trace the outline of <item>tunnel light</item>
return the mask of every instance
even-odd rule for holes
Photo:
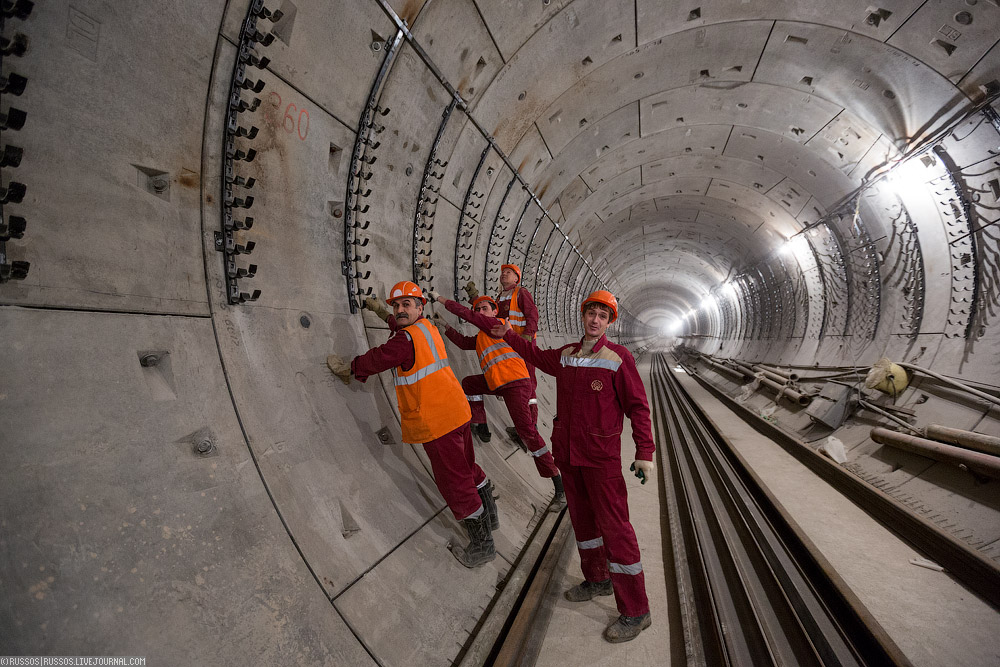
[[[884,185],[890,192],[898,197],[902,198],[924,189],[929,178],[926,165],[920,160],[908,160],[897,165],[890,170],[884,178]]]
[[[724,296],[728,298],[736,298],[736,289],[732,282],[727,282],[722,285],[721,290]]]
[[[794,259],[801,264],[808,258],[810,251],[808,240],[802,235],[790,237],[779,249],[781,256],[787,259]]]
[[[715,296],[710,294],[701,302],[700,308],[703,310],[707,310],[716,306],[717,304]]]

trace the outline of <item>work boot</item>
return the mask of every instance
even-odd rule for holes
[[[484,486],[477,488],[484,507],[484,513],[488,515],[491,531],[499,530],[499,519],[495,496],[493,494],[495,487],[488,480]]]
[[[565,591],[564,594],[565,599],[574,602],[579,602],[588,601],[597,596],[605,596],[613,594],[613,586],[610,578],[600,582],[595,582],[585,581]]]
[[[555,490],[554,496],[548,508],[548,512],[558,512],[565,508],[567,504],[563,485],[561,475],[557,475],[552,478]]]
[[[609,642],[614,643],[619,643],[629,641],[633,639],[643,630],[647,628],[651,625],[651,621],[650,612],[640,616],[633,617],[622,615],[613,623],[606,628],[603,634],[604,638]]]
[[[516,427],[510,426],[506,428],[506,431],[511,440],[517,445],[520,446],[523,451],[528,452],[527,447],[520,437],[517,431]]]
[[[488,443],[491,439],[491,433],[487,424],[483,423],[484,424],[472,424],[471,428],[473,433],[481,442]]]
[[[461,564],[468,568],[478,567],[495,559],[496,555],[495,546],[490,527],[490,519],[485,509],[477,518],[467,518],[462,520],[470,539],[470,543],[466,547],[452,546],[452,553]]]

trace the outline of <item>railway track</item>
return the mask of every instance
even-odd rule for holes
[[[653,358],[651,376],[652,409],[667,495],[669,519],[688,665],[906,665],[910,664],[799,529],[720,434],[715,431],[677,381],[663,355]]]

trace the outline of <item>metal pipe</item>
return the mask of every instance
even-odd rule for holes
[[[772,365],[760,364],[756,364],[761,368],[775,373],[787,377],[788,380],[797,381],[801,378],[798,374],[791,370],[784,370]]]
[[[933,377],[945,383],[960,389],[994,404],[1000,407],[1000,398],[995,397],[975,389],[965,384],[942,375],[925,368],[906,363],[899,362],[899,365],[907,369],[923,373],[931,377]]]
[[[786,397],[801,406],[805,406],[810,403],[812,397],[801,393],[783,384],[779,384],[768,378],[758,376],[759,381],[763,384],[773,389],[778,392],[778,398]]]
[[[708,357],[703,355],[702,360],[714,369],[728,373],[739,378],[740,381],[744,380],[744,376],[742,372],[720,363],[716,362]]]
[[[1000,479],[1000,458],[987,454],[967,450],[962,448],[877,427],[872,430],[870,436],[875,442],[891,446],[918,454],[938,461],[955,464],[964,469],[995,479]]]
[[[790,384],[791,380],[787,377],[763,367],[760,365],[754,365],[753,369],[768,378],[780,384]]]
[[[924,435],[923,431],[914,427],[903,420],[883,409],[864,400],[859,400],[858,404],[862,407],[885,416],[899,425],[918,435]]]
[[[976,432],[958,429],[935,424],[929,424],[923,430],[922,435],[927,438],[949,443],[995,456],[1000,456],[1000,437],[992,436]]]

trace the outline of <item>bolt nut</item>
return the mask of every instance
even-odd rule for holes
[[[195,443],[194,448],[197,453],[204,456],[211,454],[215,451],[215,444],[211,439],[205,438]]]
[[[374,52],[378,52],[382,49],[383,43],[379,41],[373,41],[370,48]]]
[[[157,366],[160,360],[159,356],[154,353],[144,354],[140,359],[140,365],[143,367],[153,367]]]
[[[161,193],[165,192],[168,186],[168,181],[164,178],[159,177],[152,179],[151,184],[153,190],[157,193]]]
[[[407,166],[404,171],[405,175],[407,176],[411,176],[413,172],[413,168],[412,165],[407,165]]]

